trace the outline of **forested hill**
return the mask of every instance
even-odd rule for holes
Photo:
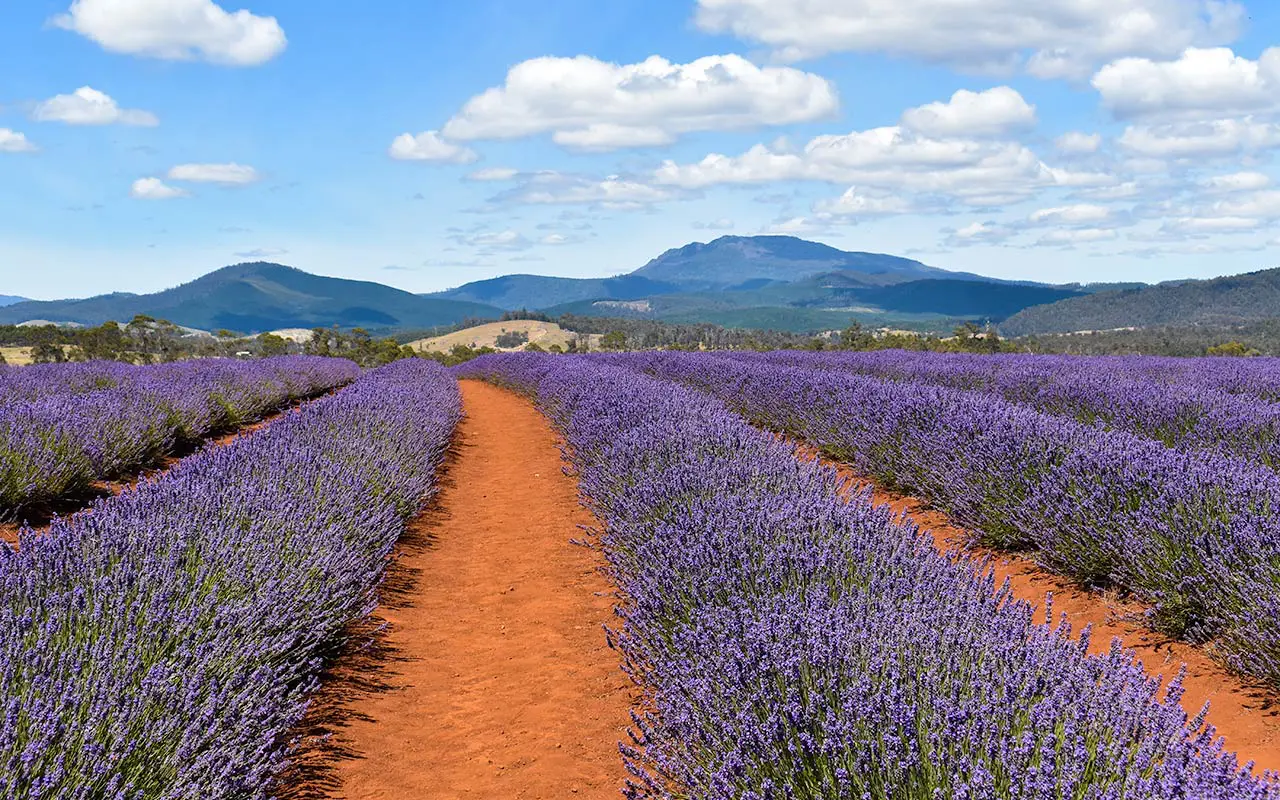
[[[1201,281],[1188,281],[1156,285],[1142,289],[1098,293],[1025,309],[999,325],[1001,332],[1007,336],[1169,325],[1225,325],[1280,317],[1280,268]]]

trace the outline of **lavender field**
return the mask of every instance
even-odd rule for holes
[[[48,533],[25,535],[17,551],[0,542],[0,794],[6,798],[267,798],[291,748],[289,737],[345,625],[371,612],[387,559],[406,522],[435,493],[436,473],[461,410],[456,383],[440,366],[409,360],[362,375],[351,387],[221,448],[202,451],[136,491],[95,503],[88,514],[55,521]],[[316,376],[294,372],[295,385],[304,387]],[[271,376],[283,365],[261,365]]]
[[[290,402],[339,387],[354,380],[361,370],[353,363],[343,359],[291,356],[244,362],[225,359],[208,359],[147,366],[102,362],[0,368],[0,519],[17,516],[23,508],[86,491],[93,481],[117,477],[150,464],[178,448],[256,420]]]
[[[151,479],[0,547],[0,797],[27,800],[433,796],[444,754],[464,762],[463,775],[529,793],[503,747],[561,774],[600,751],[623,773],[605,795],[641,800],[1280,800],[1280,729],[1269,710],[1280,694],[1280,476],[1273,469],[1271,362],[942,356],[910,353],[652,352],[598,355],[492,354],[449,369],[415,358],[363,372],[348,361],[305,357],[136,368],[91,364],[0,371],[1,419],[8,420],[10,474],[33,469],[15,506],[136,467],[179,445],[263,416],[292,399],[328,393],[228,443],[201,448]],[[1139,624],[1192,650],[1250,700],[1221,715],[1199,698],[1206,677],[1071,624],[1052,594],[1028,594],[999,575],[990,553],[1028,555],[1045,575],[1065,576],[1083,597],[1120,597],[1141,607]],[[363,724],[369,741],[394,751],[381,795],[304,785],[305,726],[314,708]],[[530,720],[575,724],[582,697],[549,711],[539,703],[600,665],[598,651],[570,652],[585,628],[598,638],[607,678],[579,688],[588,695],[618,691],[619,724],[571,747]],[[973,550],[941,551],[929,530],[858,488],[832,462],[881,487],[926,499],[967,530]],[[597,565],[550,577],[557,550],[530,566],[522,546],[492,547],[495,525],[521,544],[553,522],[562,548],[593,553]],[[502,725],[460,735],[458,717],[486,717],[502,682],[533,687]],[[426,704],[394,675],[424,662],[458,691]],[[423,526],[423,545],[390,606],[387,577],[410,524]],[[38,484],[33,454],[66,468],[73,482]],[[458,560],[443,532],[467,541],[479,566]],[[551,483],[565,480],[563,506],[534,502]],[[527,631],[514,631],[494,609],[520,608]],[[584,626],[580,610],[604,597],[603,618]],[[342,739],[333,750],[356,762],[371,755]],[[350,689],[362,686],[354,706],[328,707]],[[530,644],[514,653],[496,646],[524,635]],[[594,525],[574,522],[575,493]],[[480,440],[475,420],[488,412],[490,439]],[[584,575],[597,576],[610,590],[587,592]],[[347,662],[354,640],[372,661]],[[509,461],[542,446],[542,462]],[[450,595],[421,600],[447,578]],[[408,624],[416,601],[433,615]],[[470,488],[465,510],[450,486]],[[556,577],[560,594],[536,588]]]
[[[490,380],[529,395],[562,429],[586,501],[604,525],[598,541],[626,598],[615,641],[650,699],[650,711],[635,718],[636,745],[625,749],[634,777],[630,797],[765,798],[1264,798],[1280,796],[1274,777],[1255,777],[1215,740],[1215,731],[1180,708],[1178,679],[1163,687],[1125,650],[1087,655],[1088,635],[1054,623],[1051,604],[1043,619],[994,582],[981,564],[938,554],[918,530],[862,499],[845,502],[834,470],[797,459],[791,447],[733,413],[804,435],[831,434],[859,464],[908,469],[959,490],[966,508],[1000,500],[1004,474],[980,471],[988,462],[1031,477],[1079,463],[1073,480],[1091,485],[1096,512],[1155,502],[1136,523],[1167,526],[1166,505],[1198,512],[1202,540],[1249,534],[1258,549],[1275,542],[1262,530],[1240,531],[1210,497],[1165,499],[1156,479],[1171,480],[1177,473],[1140,472],[1168,448],[1153,441],[1091,428],[1075,423],[1074,442],[1128,447],[1115,453],[1140,471],[1132,483],[1110,484],[1124,472],[1094,473],[1106,464],[1063,450],[1058,461],[1040,464],[1026,460],[1057,445],[1034,438],[1038,416],[994,397],[949,416],[936,387],[909,386],[925,400],[890,405],[896,385],[861,387],[859,377],[706,355],[650,354],[599,358],[487,356],[461,368],[461,375]],[[1268,551],[1226,556],[1219,563],[1174,537],[1104,541],[1129,529],[1103,525],[1093,536],[1098,548],[1143,547],[1153,577],[1175,578],[1170,568],[1202,561],[1262,578]],[[1069,481],[1051,491],[1010,486],[1011,496],[980,519],[1024,519],[1021,510],[1069,500]],[[1268,667],[1275,645],[1249,649],[1241,632],[1233,655],[1243,667]],[[1251,636],[1267,633],[1266,603],[1243,607]],[[1011,443],[1006,451],[979,437],[990,428]],[[1189,584],[1228,578],[1207,565]],[[1252,520],[1261,523],[1269,509],[1254,506]],[[1264,501],[1261,486],[1241,503]],[[1233,469],[1259,471],[1241,462],[1221,462]],[[952,428],[978,436],[962,443]]]

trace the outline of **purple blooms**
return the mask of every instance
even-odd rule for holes
[[[98,798],[265,798],[288,753],[287,733],[301,717],[321,666],[349,622],[372,611],[378,583],[404,522],[435,492],[436,474],[461,411],[456,382],[442,367],[411,359],[365,374],[350,387],[222,447],[204,449],[138,490],[94,503],[89,513],[56,521],[45,535],[24,534],[18,551],[0,543],[0,798],[64,800]]]
[[[1280,686],[1280,517],[1276,516],[1280,479],[1275,471],[1238,459],[1192,450],[1172,449],[1149,438],[1042,413],[990,394],[910,382],[885,380],[846,372],[777,366],[765,357],[658,354],[619,358],[615,361],[706,390],[757,423],[804,438],[886,485],[927,497],[978,533],[984,543],[1002,548],[1032,548],[1049,567],[1095,585],[1116,584],[1153,604],[1155,624],[1192,640],[1210,641],[1212,650],[1236,669]]]
[[[30,504],[44,502],[87,489],[91,481],[110,478],[142,466],[171,451],[179,443],[195,443],[213,433],[253,421],[292,400],[311,396],[354,380],[361,370],[349,360],[294,356],[245,362],[226,359],[197,360],[141,367],[112,362],[48,365],[0,369],[0,516]]]
[[[628,669],[647,691],[651,713],[636,717],[637,746],[623,748],[635,777],[629,796],[767,800],[787,798],[998,798],[1114,800],[1280,798],[1280,788],[1247,775],[1179,705],[1176,680],[1164,693],[1126,651],[1092,657],[1064,626],[1041,625],[979,566],[935,554],[927,537],[861,498],[845,503],[835,471],[796,459],[790,447],[753,428],[706,395],[613,364],[645,365],[709,387],[736,403],[753,407],[768,396],[785,423],[809,420],[806,401],[819,400],[827,410],[838,400],[804,388],[809,373],[758,367],[759,377],[785,376],[757,389],[732,371],[747,366],[705,356],[592,358],[506,355],[480,358],[458,369],[530,394],[562,431],[585,498],[605,527],[599,541],[625,599],[614,640],[626,656]],[[789,405],[782,392],[801,392]]]

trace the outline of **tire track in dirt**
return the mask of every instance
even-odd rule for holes
[[[1066,578],[1046,570],[1031,559],[1015,555],[974,549],[965,544],[972,539],[970,532],[954,523],[948,515],[931,507],[925,500],[887,491],[848,466],[820,455],[814,447],[787,439],[797,446],[798,456],[835,468],[850,484],[850,493],[870,487],[874,504],[887,506],[931,536],[938,551],[960,551],[976,557],[990,556],[997,585],[1008,579],[1014,596],[1031,604],[1042,618],[1046,595],[1051,592],[1055,625],[1064,613],[1077,635],[1087,624],[1094,628],[1089,647],[1091,653],[1107,653],[1114,637],[1121,640],[1124,647],[1137,652],[1148,674],[1173,678],[1184,663],[1187,669],[1181,703],[1190,716],[1196,716],[1207,701],[1210,705],[1208,721],[1242,761],[1255,761],[1255,775],[1268,770],[1280,772],[1280,699],[1272,689],[1247,683],[1211,659],[1201,648],[1174,640],[1142,626],[1136,619],[1143,607],[1079,587]]]
[[[594,520],[578,503],[576,482],[563,473],[557,439],[545,418],[520,396],[478,381],[462,381],[464,414],[436,504],[412,523],[391,573],[392,591],[375,615],[387,625],[376,638],[381,653],[370,666],[348,656],[340,659],[314,707],[321,722],[303,734],[333,733],[332,738],[307,755],[283,796],[392,800],[447,798],[614,798],[628,777],[617,748],[628,728],[635,689],[607,644],[602,626],[614,620],[612,586],[600,572],[600,554],[569,542]]]

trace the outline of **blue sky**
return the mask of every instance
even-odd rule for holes
[[[1280,42],[1280,7],[1255,0],[679,0],[591,0],[337,3],[332,0],[23,0],[0,8],[0,291],[44,299],[166,288],[230,263],[260,259],[427,292],[513,271],[585,277],[628,272],[668,248],[725,234],[790,233],[848,249],[906,254],[936,266],[1053,282],[1203,277],[1271,267],[1280,242],[1280,176],[1272,157],[1280,142]]]

